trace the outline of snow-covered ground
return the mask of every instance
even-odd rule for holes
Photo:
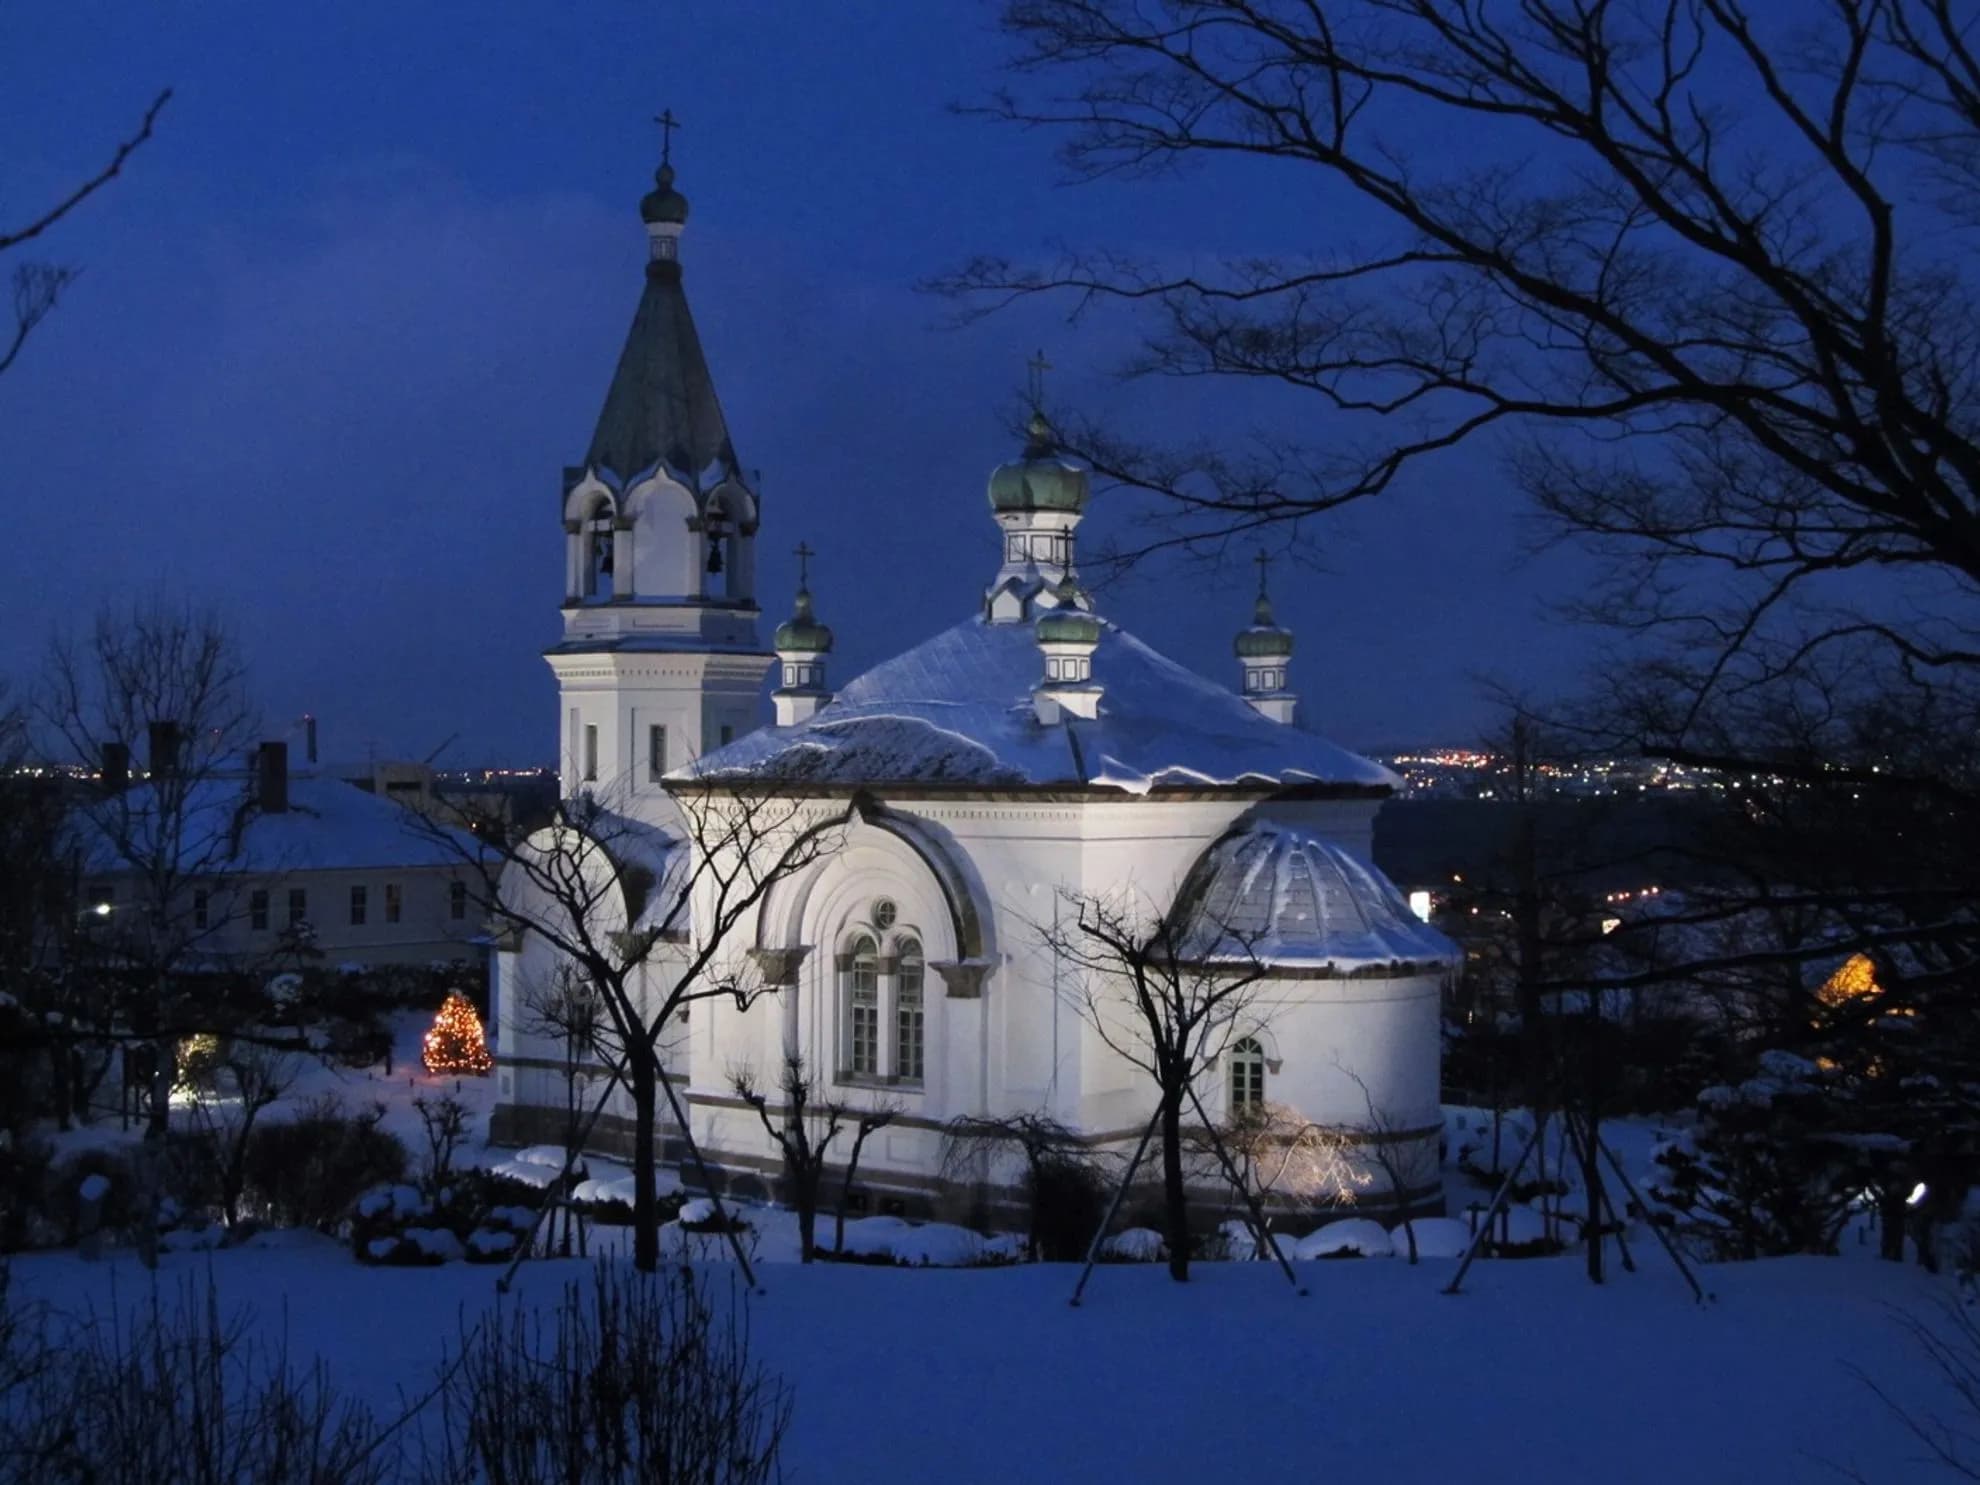
[[[1593,1288],[1572,1258],[1483,1264],[1458,1298],[1441,1294],[1449,1262],[1319,1261],[1296,1265],[1309,1294],[1297,1298],[1272,1264],[1202,1264],[1186,1287],[1151,1266],[1103,1266],[1078,1310],[1067,1305],[1076,1270],[1058,1265],[919,1271],[839,1265],[766,1266],[763,1293],[747,1299],[757,1354],[795,1386],[796,1412],[785,1461],[797,1481],[1297,1480],[1339,1474],[1401,1482],[1745,1482],[1831,1479],[1838,1466],[1878,1485],[1933,1479],[1904,1430],[1857,1373],[1928,1409],[1948,1406],[1894,1312],[1930,1313],[1945,1289],[1914,1268],[1852,1260],[1785,1260],[1709,1270],[1716,1302],[1701,1309],[1662,1264]],[[323,1353],[340,1385],[387,1412],[431,1375],[445,1346],[494,1303],[494,1271],[456,1264],[436,1269],[365,1269],[330,1241],[285,1235],[262,1246],[167,1259],[166,1281],[211,1271],[226,1305],[252,1305],[263,1328],[285,1328],[294,1354]],[[72,1310],[142,1294],[147,1278],[127,1256],[92,1265],[63,1252],[16,1260],[20,1289]],[[585,1268],[575,1261],[526,1264],[514,1302],[539,1304]]]
[[[1444,1296],[1465,1208],[1477,1198],[1452,1173],[1452,1217],[1422,1226],[1424,1262],[1319,1256],[1345,1247],[1378,1252],[1380,1225],[1349,1216],[1338,1231],[1287,1244],[1305,1296],[1271,1263],[1199,1263],[1186,1287],[1152,1264],[1107,1264],[1094,1273],[1081,1308],[1068,1307],[1078,1270],[1060,1265],[917,1269],[797,1263],[796,1222],[787,1210],[744,1208],[762,1290],[744,1298],[758,1357],[793,1385],[797,1409],[784,1460],[791,1479],[814,1482],[1295,1479],[1339,1473],[1398,1482],[1770,1482],[1852,1477],[1878,1485],[1939,1479],[1870,1382],[1924,1414],[1966,1424],[1905,1322],[1934,1320],[1955,1295],[1948,1281],[1871,1259],[1852,1237],[1845,1258],[1784,1260],[1701,1269],[1714,1302],[1701,1307],[1640,1227],[1632,1241],[1641,1269],[1589,1286],[1579,1256],[1479,1263],[1459,1297]],[[445,1350],[494,1306],[497,1269],[454,1263],[426,1270],[358,1266],[345,1245],[307,1233],[269,1233],[239,1249],[168,1255],[161,1276],[168,1287],[212,1274],[224,1308],[250,1310],[259,1331],[284,1334],[296,1362],[321,1354],[337,1386],[388,1415],[430,1383]],[[410,1055],[425,1019],[405,1020],[395,1073],[311,1070],[294,1102],[333,1090],[350,1106],[384,1102],[387,1125],[420,1151],[416,1098],[455,1093],[474,1110],[477,1141],[493,1080],[428,1078]],[[152,1281],[126,1252],[95,1263],[58,1251],[13,1259],[14,1293],[73,1314],[129,1306]],[[872,1218],[847,1223],[847,1251],[938,1264],[1008,1256],[1010,1243],[941,1225]],[[543,1305],[586,1269],[576,1260],[525,1263],[510,1304]],[[730,1274],[725,1239],[668,1227],[664,1252]],[[1662,1131],[1650,1123],[1616,1123],[1605,1130],[1626,1168],[1643,1173]],[[550,1154],[472,1146],[463,1160],[551,1174]],[[1450,1110],[1453,1153],[1489,1130],[1488,1115]],[[592,1195],[609,1199],[629,1185],[623,1166],[591,1161]],[[594,1224],[591,1253],[622,1254],[626,1229]],[[1504,1130],[1508,1158],[1525,1130]]]

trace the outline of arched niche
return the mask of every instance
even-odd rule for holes
[[[736,602],[753,602],[755,592],[755,542],[758,523],[758,505],[752,493],[736,479],[725,479],[709,495],[702,512],[703,538],[703,590],[709,597]],[[719,531],[722,552],[720,573],[707,571],[709,552]]]
[[[627,557],[620,531],[620,505],[614,491],[594,474],[588,474],[567,492],[563,510],[567,540],[565,589],[567,601],[604,601],[615,595],[626,578],[619,572]]]
[[[680,598],[698,596],[702,591],[703,544],[696,533],[697,508],[690,490],[663,473],[658,473],[629,491],[625,504],[632,531],[632,591],[640,596]]]

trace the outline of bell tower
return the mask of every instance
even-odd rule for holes
[[[680,247],[689,209],[670,162],[671,112],[658,119],[666,133],[654,188],[640,203],[649,249],[642,292],[583,463],[564,472],[560,512],[565,536],[563,639],[545,653],[560,689],[560,759],[565,794],[591,790],[623,809],[642,797],[664,802],[663,775],[757,726],[762,680],[773,660],[760,643],[755,585],[758,499],[737,458],[684,292]]]

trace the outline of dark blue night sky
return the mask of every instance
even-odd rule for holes
[[[1300,247],[1367,229],[1306,175],[1264,169],[1077,187],[1061,185],[1049,138],[950,113],[995,85],[1003,50],[989,9],[970,3],[476,4],[41,3],[0,11],[0,213],[17,218],[93,168],[164,84],[178,90],[153,143],[46,246],[85,273],[0,388],[0,476],[6,480],[0,673],[25,680],[54,628],[126,594],[187,594],[224,610],[242,635],[270,726],[313,709],[333,756],[426,754],[455,733],[444,764],[549,761],[555,752],[553,687],[538,652],[558,635],[560,467],[581,458],[640,286],[646,244],[636,212],[656,159],[661,106],[683,119],[674,159],[694,212],[683,247],[688,288],[743,463],[763,471],[766,616],[785,612],[799,539],[812,544],[820,615],[837,629],[840,680],[970,611],[997,561],[983,480],[1014,446],[1007,432],[1034,346],[1052,357],[1051,401],[1234,438],[1303,409],[1118,382],[1126,324],[1069,324],[1043,305],[961,329],[915,284],[979,251],[1034,258],[1060,244],[1109,244],[1164,258]],[[1276,596],[1300,643],[1294,674],[1311,725],[1348,744],[1471,740],[1487,720],[1481,674],[1547,690],[1570,683],[1592,645],[1543,613],[1543,596],[1581,581],[1578,558],[1522,559],[1521,509],[1477,450],[1420,471],[1388,502],[1329,520],[1322,569],[1283,573]],[[1186,663],[1231,683],[1230,635],[1248,617],[1251,569],[1241,561],[1220,577],[1153,570],[1100,594],[1102,609]],[[1119,513],[1100,500],[1087,526],[1097,537]]]

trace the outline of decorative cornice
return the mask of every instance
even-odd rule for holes
[[[751,948],[746,953],[761,975],[765,985],[778,989],[795,988],[802,963],[812,950],[810,944],[787,948]]]

